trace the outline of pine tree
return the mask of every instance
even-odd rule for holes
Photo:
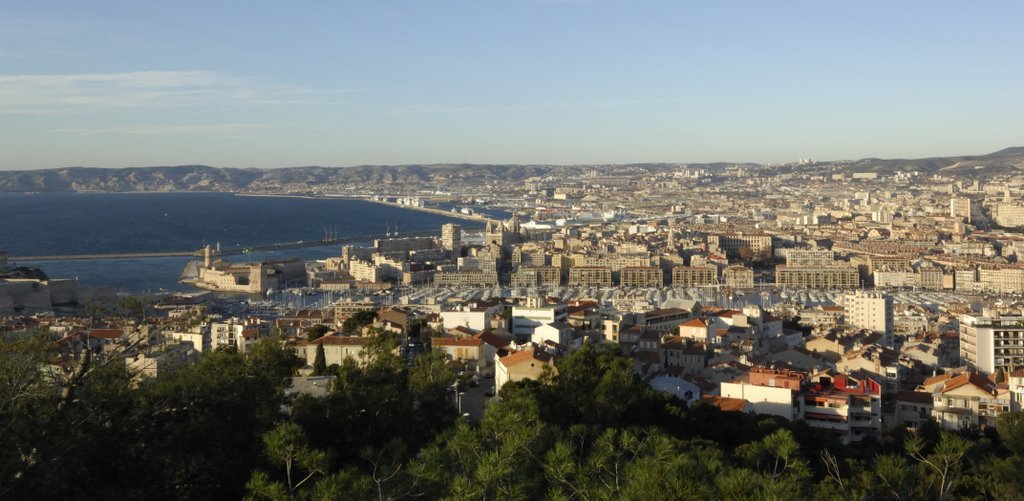
[[[315,359],[313,365],[313,375],[318,376],[323,375],[327,370],[325,353],[323,343],[317,343],[317,349]]]

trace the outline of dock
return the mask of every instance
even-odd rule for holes
[[[488,222],[496,223],[498,220],[489,218],[479,214],[466,214],[459,212],[453,212],[441,209],[426,207],[422,207],[375,199],[367,197],[360,200],[386,205],[398,208],[418,211],[443,216],[465,220],[468,220],[484,224]]]
[[[365,242],[379,239],[436,236],[440,236],[440,230],[425,230],[414,232],[402,233],[401,235],[389,234],[379,234],[352,236],[340,238],[304,241],[274,243],[257,245],[228,247],[214,252],[214,256],[220,257],[233,255],[291,249],[321,247],[352,243]],[[204,255],[202,249],[187,251],[110,253],[100,254],[54,255],[22,256],[10,256],[9,260],[14,262],[45,261],[94,260],[109,259],[135,259],[181,257],[193,257],[200,258]]]

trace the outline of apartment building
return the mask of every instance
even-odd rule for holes
[[[1001,368],[1007,374],[1024,367],[1024,316],[974,316],[966,315],[960,317],[960,359],[967,367],[977,370],[986,375],[991,375]]]
[[[487,271],[474,270],[470,271],[439,271],[434,274],[434,284],[446,286],[495,286],[499,284],[498,274],[493,271]]]
[[[932,394],[932,417],[944,430],[969,430],[977,428],[995,426],[999,414],[1011,411],[1011,393],[1009,389],[997,387],[990,379],[977,372],[969,370],[959,374],[946,374],[927,379],[917,390]]]
[[[814,250],[804,249],[787,249],[783,252],[785,259],[786,266],[802,267],[813,266],[825,266],[833,264],[835,259],[833,250],[821,249]]]
[[[769,257],[773,255],[773,247],[771,235],[761,234],[745,234],[741,232],[726,234],[708,235],[707,240],[709,249],[719,249],[724,252],[729,257],[740,257],[740,250],[744,248],[750,249],[754,257]]]
[[[894,342],[894,318],[893,299],[891,295],[881,293],[858,290],[857,292],[844,296],[844,313],[845,323],[850,326],[868,330],[882,336],[882,344],[887,347],[892,347]]]
[[[561,269],[551,266],[522,266],[511,275],[511,286],[515,288],[524,287],[535,287],[539,286],[550,287],[556,287],[560,285],[561,277]]]
[[[859,274],[856,268],[845,266],[821,267],[807,267],[795,268],[783,265],[778,265],[775,272],[776,286],[785,288],[808,289],[854,289],[860,286]]]
[[[713,265],[709,266],[679,266],[672,268],[672,285],[682,287],[695,287],[711,285],[718,285],[718,280],[717,278],[718,270],[716,266]]]
[[[755,413],[776,415],[791,421],[804,420],[810,427],[829,431],[845,444],[857,442],[869,437],[877,437],[881,431],[881,385],[869,378],[856,378],[828,370],[808,377],[799,372],[756,367],[738,380],[720,383],[720,393],[722,397],[748,400]]]
[[[620,270],[620,284],[625,287],[660,287],[664,286],[664,273],[660,267],[627,267]]]
[[[591,287],[612,287],[612,272],[610,268],[606,267],[575,267],[569,268],[568,281],[568,286]]]
[[[737,289],[754,288],[754,274],[751,268],[736,265],[727,267],[723,271],[723,276],[722,283],[726,286]]]

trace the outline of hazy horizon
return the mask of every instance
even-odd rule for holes
[[[189,165],[249,168],[430,164],[472,164],[785,163],[808,157],[816,160],[903,159],[985,154],[1022,144],[1024,105],[1017,92],[1024,80],[1024,70],[1015,64],[1024,36],[1015,25],[1024,8],[1014,3],[978,6],[954,2],[825,4],[815,2],[710,4],[612,0],[501,0],[487,3],[452,0],[433,2],[318,3],[297,5],[257,2],[241,4],[110,2],[7,3],[0,8],[0,170],[33,170],[76,166],[108,168]]]
[[[196,166],[231,169],[254,169],[265,170],[299,168],[343,168],[423,166],[428,167],[450,165],[507,166],[521,165],[554,166],[562,167],[589,166],[643,165],[648,164],[677,164],[682,165],[691,164],[695,165],[706,164],[738,164],[780,165],[788,162],[769,162],[717,160],[704,162],[684,161],[672,162],[650,161],[635,161],[616,163],[579,163],[575,164],[561,163],[547,163],[541,162],[533,163],[511,162],[478,163],[470,162],[416,162],[389,164],[318,165],[285,165],[261,167],[238,165],[215,165],[207,163],[173,164],[160,164],[108,166],[88,165],[67,165],[51,167],[42,167],[31,169],[0,169],[0,171],[30,171],[74,168],[101,169],[163,168]],[[875,158],[881,160],[906,160],[910,161],[931,158],[943,158],[935,155],[928,157],[920,157],[886,158],[875,156],[870,156],[859,158],[830,158],[809,159],[815,162],[853,162]],[[1016,146],[1009,146],[993,151],[982,153],[966,153],[947,155],[951,157],[972,157],[986,155]]]

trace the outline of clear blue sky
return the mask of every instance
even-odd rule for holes
[[[622,0],[198,1],[39,1],[0,2],[0,169],[30,169],[77,165],[105,167],[190,164],[243,167],[461,162],[486,163],[591,163],[736,161],[781,162],[802,158],[832,159],[980,154],[1024,143],[1024,30],[1019,29],[1024,12],[1021,2],[905,1],[863,2],[793,1],[710,2]]]

